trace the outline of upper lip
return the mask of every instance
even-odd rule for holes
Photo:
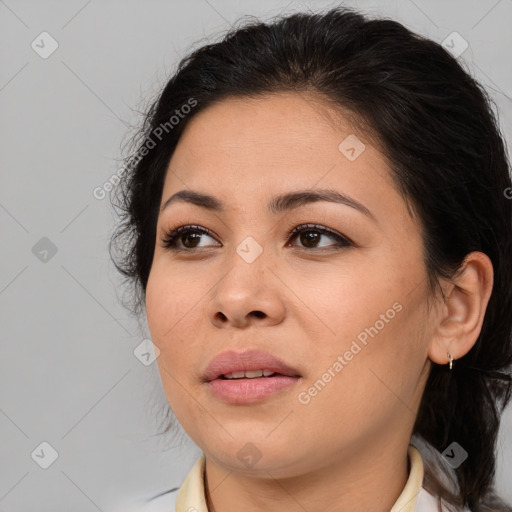
[[[263,370],[267,370],[284,375],[296,377],[301,377],[298,371],[271,354],[260,350],[253,349],[240,352],[231,350],[220,353],[212,359],[204,373],[204,377],[206,381],[211,381],[223,375],[238,371]]]

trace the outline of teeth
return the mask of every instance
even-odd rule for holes
[[[263,375],[263,371],[261,370],[255,370],[253,371],[245,371],[245,377],[248,378],[255,378],[260,377]]]
[[[242,378],[245,376],[245,372],[243,371],[236,371],[238,372],[233,372],[229,374],[225,375],[225,377],[230,378]]]
[[[227,379],[250,378],[267,377],[274,374],[274,372],[267,370],[254,370],[252,371],[239,371],[230,373],[223,376]]]

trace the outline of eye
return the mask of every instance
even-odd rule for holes
[[[317,245],[320,241],[322,237],[329,237],[337,242],[334,244],[327,245],[327,247],[345,247],[354,246],[353,242],[346,237],[338,233],[323,226],[314,224],[305,224],[296,227],[290,232],[289,237],[298,239],[303,244],[302,248],[311,249],[326,247]]]
[[[327,245],[327,247],[336,248],[354,246],[353,242],[346,237],[338,233],[323,226],[314,224],[304,224],[294,228],[288,235],[288,239],[299,239],[302,244],[302,249],[318,249],[326,246],[317,245],[323,237],[330,238],[336,242],[333,244]],[[167,249],[175,251],[193,252],[196,248],[212,246],[205,244],[201,245],[202,239],[205,235],[210,238],[214,239],[212,232],[207,229],[197,225],[185,225],[177,228],[166,234],[162,240],[162,246]]]
[[[199,226],[193,225],[186,225],[173,230],[167,234],[165,236],[162,240],[162,246],[165,248],[178,251],[191,251],[198,247],[202,247],[199,243],[204,235],[207,235],[211,238],[213,238],[211,232],[208,230]],[[183,244],[182,248],[179,243]]]

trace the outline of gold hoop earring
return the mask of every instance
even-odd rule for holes
[[[449,369],[452,370],[453,364],[453,359],[450,353],[448,353],[449,365]]]

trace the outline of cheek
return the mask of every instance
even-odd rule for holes
[[[186,334],[190,326],[186,324],[195,312],[194,308],[202,306],[191,295],[191,289],[172,276],[170,272],[160,272],[157,265],[151,270],[146,289],[146,313],[152,341],[161,351],[156,361],[167,401],[180,422],[186,421],[195,404],[190,399],[190,390],[185,392],[189,385],[188,378],[192,373],[191,365],[195,359],[190,356],[194,340],[192,336]]]
[[[400,295],[395,281],[391,289],[390,284],[377,276],[384,274],[375,263],[365,265],[354,265],[354,268],[349,268],[345,265],[343,269],[333,271],[332,267],[322,272],[315,272],[314,276],[304,271],[300,282],[293,287],[293,291],[303,302],[304,315],[300,315],[312,328],[315,323],[315,329],[319,334],[316,343],[320,342],[337,350],[349,348],[350,341],[360,333],[372,326],[379,320],[379,315],[384,314],[389,310],[387,317],[391,318],[395,316],[396,311],[392,309],[395,297]],[[389,275],[389,269],[385,272]],[[320,333],[324,334],[323,338]]]
[[[200,307],[191,292],[195,289],[181,280],[177,280],[170,272],[161,272],[157,265],[151,270],[146,289],[146,313],[153,342],[157,345],[162,352],[167,352],[179,345],[184,321],[188,315],[193,314],[194,303],[196,308]]]
[[[336,346],[329,346],[329,357],[317,353],[321,362],[316,363],[315,368],[302,388],[301,403],[302,411],[305,416],[322,418],[329,417],[331,425],[338,425],[330,432],[332,436],[338,435],[354,441],[364,433],[364,437],[376,435],[404,414],[408,414],[407,408],[413,409],[412,400],[416,390],[417,378],[421,369],[421,360],[413,355],[415,340],[410,320],[403,309],[379,331],[380,323],[375,327],[375,321],[368,327],[354,330],[366,336],[360,338],[344,333],[350,330],[342,331],[341,320],[339,326],[344,335],[338,336]]]
[[[308,286],[308,305],[323,322],[325,335],[316,337],[308,351],[316,353],[317,361],[308,377],[305,387],[318,383],[318,404],[329,408],[329,403],[337,403],[340,407],[332,413],[343,415],[343,411],[365,409],[365,413],[370,413],[376,406],[376,400],[382,405],[397,401],[397,395],[407,403],[416,385],[415,379],[420,372],[425,358],[425,343],[420,329],[424,322],[421,293],[410,295],[410,275],[402,275],[393,268],[374,265],[369,272],[340,274],[336,280],[321,280],[322,286],[315,288]],[[318,323],[318,319],[308,313],[308,318]]]

